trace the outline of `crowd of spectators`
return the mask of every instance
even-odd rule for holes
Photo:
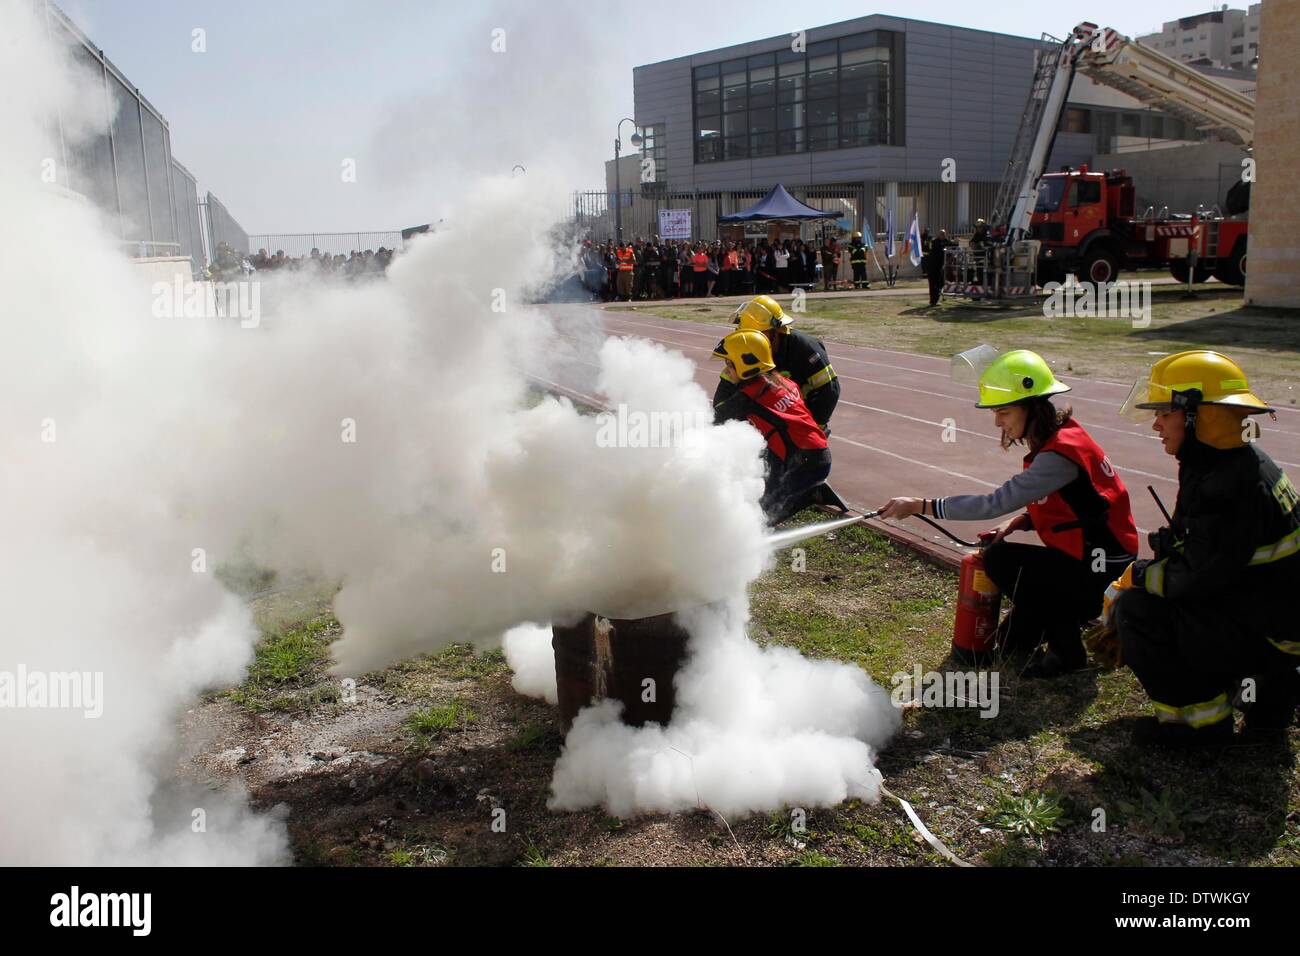
[[[273,271],[283,269],[294,271],[313,271],[317,273],[348,277],[385,272],[394,257],[394,251],[382,246],[377,251],[371,249],[351,251],[348,255],[323,253],[317,248],[313,248],[308,256],[294,258],[287,256],[283,250],[277,250],[274,255],[268,255],[268,250],[262,247],[250,261],[256,271]]]
[[[308,256],[294,258],[287,256],[283,250],[277,250],[274,255],[269,255],[267,249],[261,248],[253,257],[241,252],[225,242],[219,242],[215,257],[205,271],[205,275],[215,281],[231,281],[259,272],[269,272],[281,270],[300,271],[326,276],[353,278],[380,275],[386,271],[396,252],[383,246],[378,250],[355,250],[347,255],[322,253],[318,248],[313,248]]]
[[[584,239],[579,257],[582,282],[593,296],[607,301],[775,293],[788,292],[797,287],[812,290],[819,284],[826,290],[842,287],[848,264],[848,247],[832,236],[816,242],[799,239],[726,241],[661,240],[655,236],[620,244],[613,240],[598,244]]]

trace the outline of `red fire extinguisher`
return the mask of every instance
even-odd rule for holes
[[[955,661],[969,665],[982,665],[993,662],[996,652],[996,641],[1001,602],[1001,592],[984,569],[983,552],[986,542],[982,534],[980,542],[965,541],[927,517],[917,514],[916,517],[961,546],[974,549],[964,557],[960,564],[959,589],[952,644],[952,657]]]
[[[966,555],[960,563],[959,589],[952,644],[952,659],[967,664],[981,664],[989,662],[994,655],[1001,600],[1001,592],[984,570],[982,549]]]

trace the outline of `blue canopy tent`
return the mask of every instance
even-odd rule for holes
[[[809,206],[791,196],[781,183],[777,183],[768,194],[748,209],[726,216],[719,216],[718,223],[740,223],[766,221],[820,221],[837,220],[843,216],[843,212],[830,212]],[[804,288],[811,288],[815,283],[794,283]],[[819,263],[817,270],[822,269]]]
[[[748,209],[729,215],[719,217],[718,221],[725,223],[738,223],[769,220],[789,220],[800,221],[836,219],[843,215],[839,212],[829,212],[811,207],[797,200],[789,194],[782,184],[777,183],[765,197]]]

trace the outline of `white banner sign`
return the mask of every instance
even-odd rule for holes
[[[659,211],[659,233],[661,239],[690,239],[692,235],[692,209],[668,209]]]

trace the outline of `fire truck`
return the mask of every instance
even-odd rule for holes
[[[1190,123],[1209,135],[1243,147],[1243,158],[1252,145],[1254,103],[1249,97],[1112,30],[1084,22],[1064,42],[1045,36],[1031,89],[990,218],[989,239],[947,251],[943,292],[945,299],[999,303],[1033,299],[1046,282],[1064,282],[1071,273],[1083,282],[1112,283],[1123,269],[1167,268],[1176,279],[1202,281],[1212,275],[1226,284],[1245,284],[1249,176],[1228,191],[1224,206],[1172,214],[1166,209],[1136,209],[1136,186],[1125,170],[1093,171],[1087,166],[1044,172],[1076,71]]]

